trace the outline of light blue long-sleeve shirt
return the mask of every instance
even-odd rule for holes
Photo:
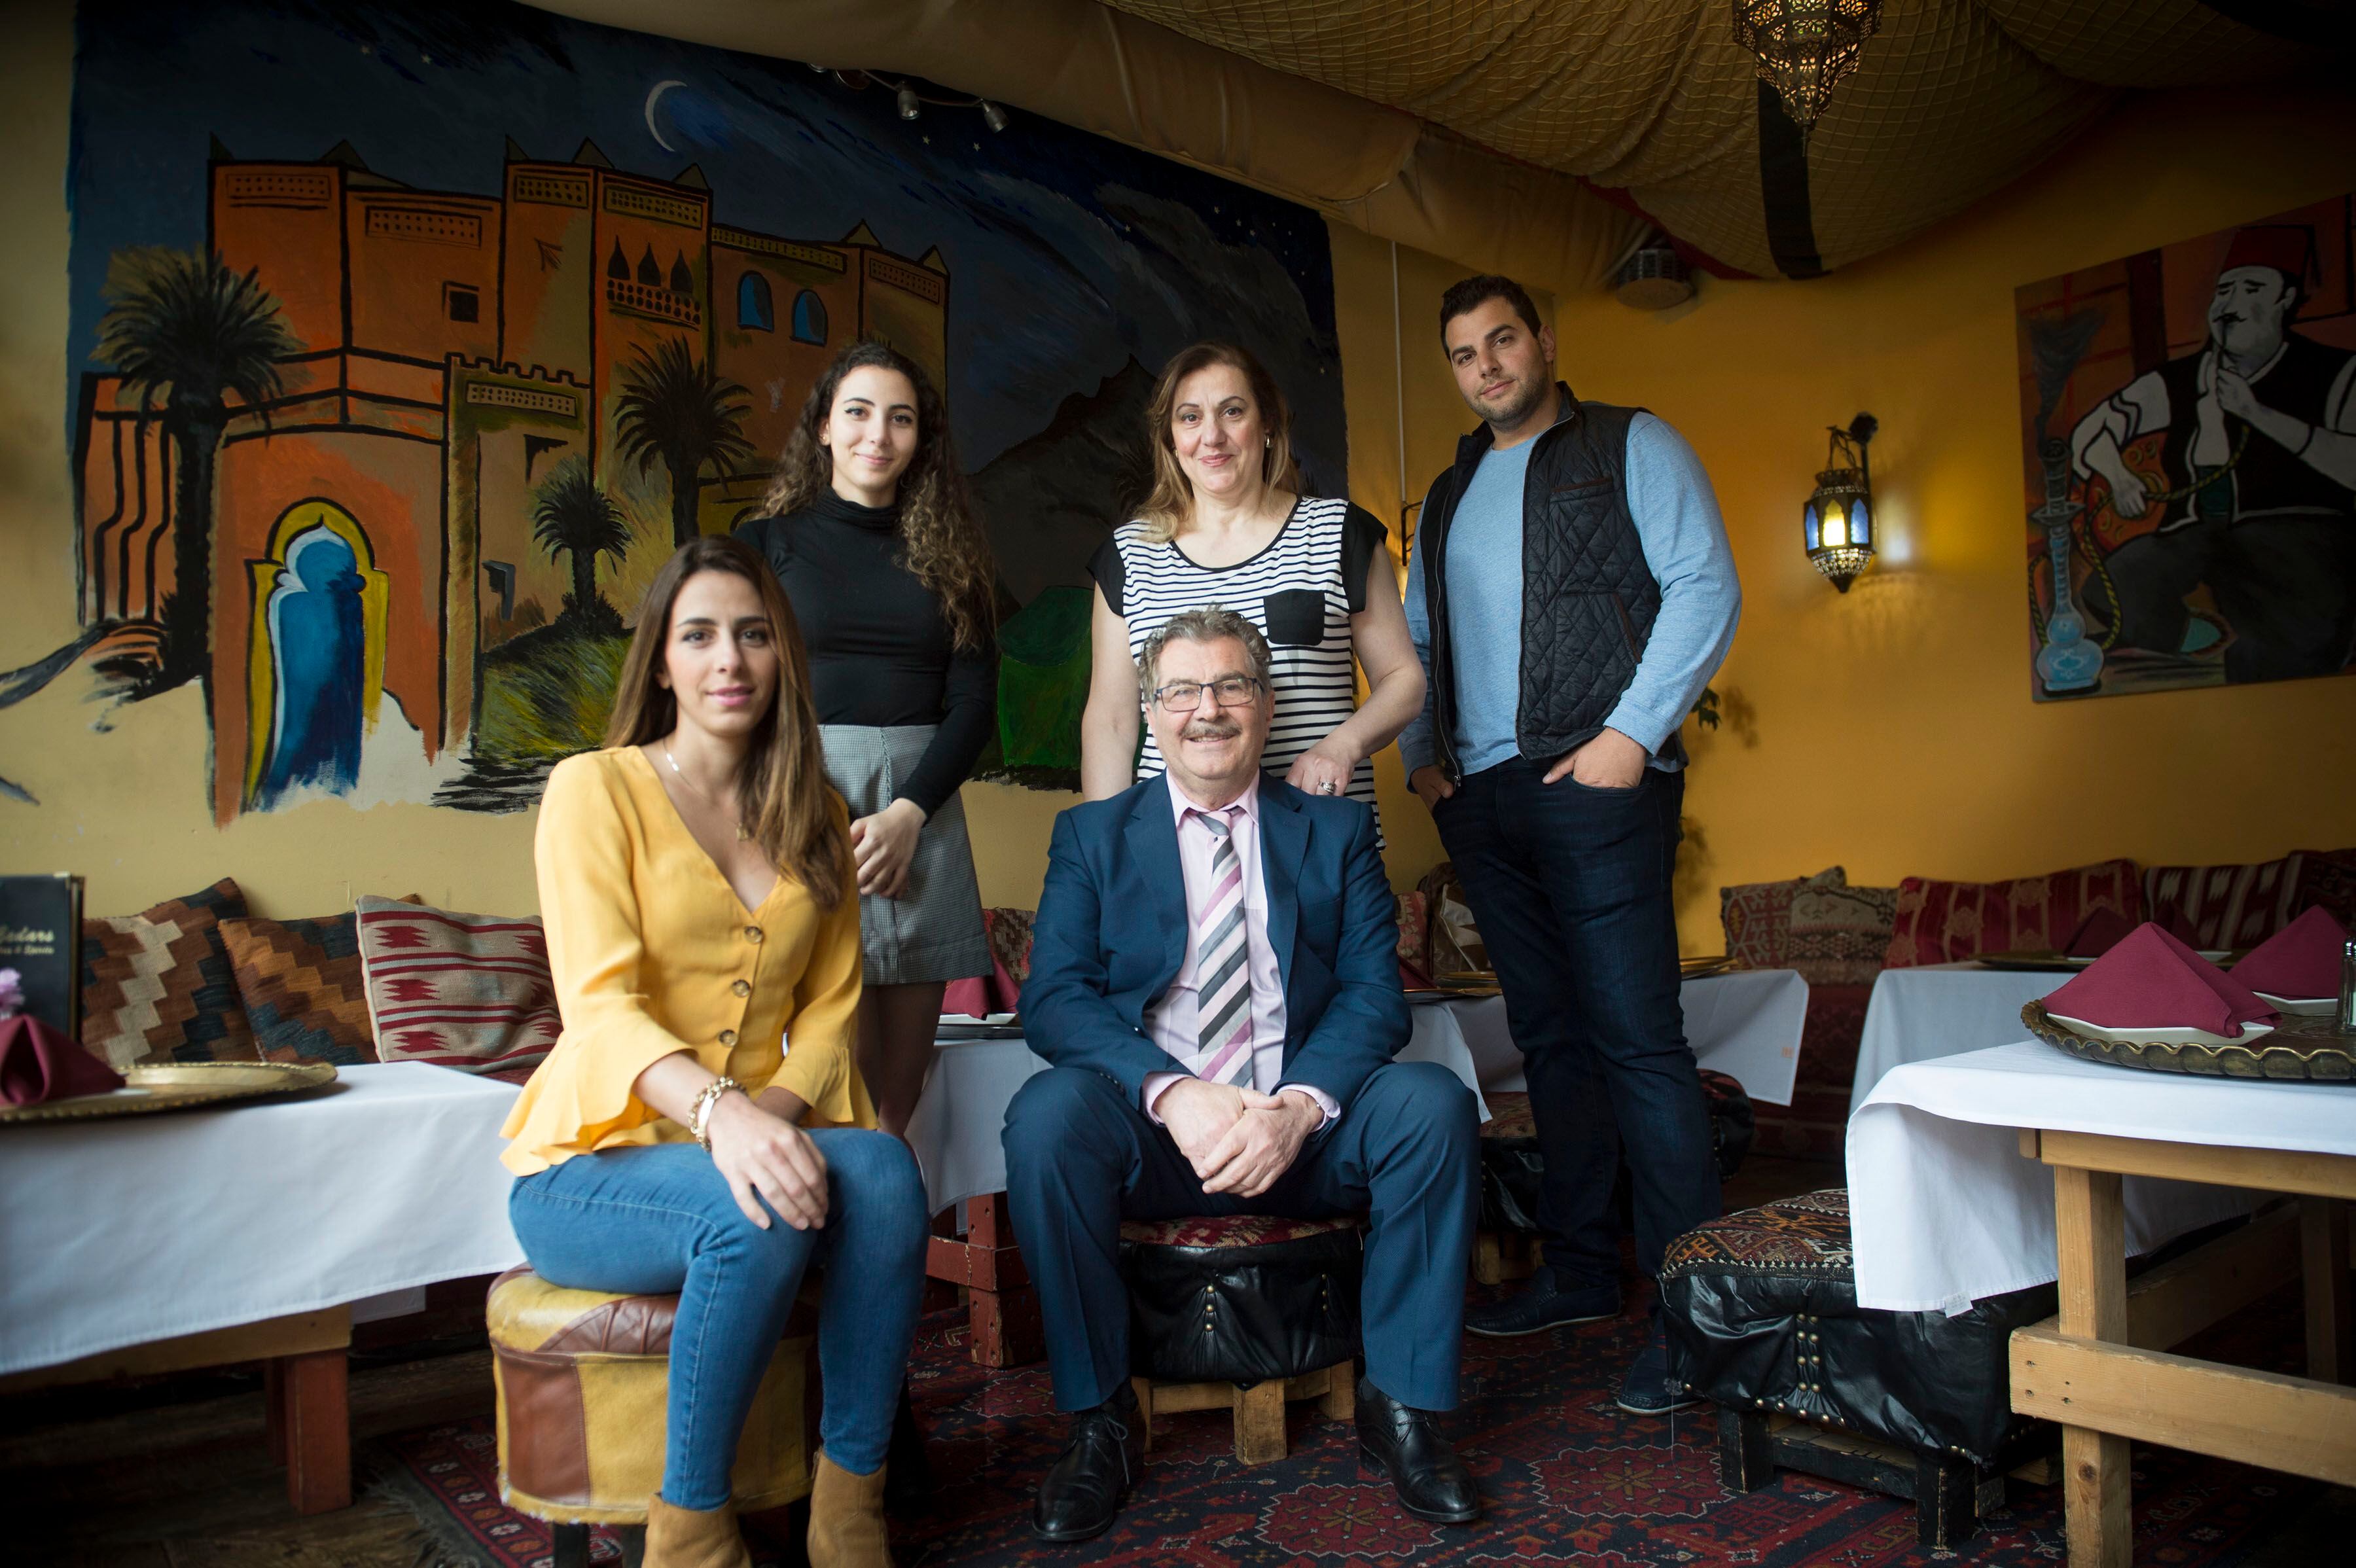
[[[1740,618],[1740,594],[1724,527],[1708,475],[1688,443],[1658,417],[1638,412],[1629,426],[1625,461],[1627,499],[1647,565],[1662,592],[1661,607],[1634,675],[1604,723],[1644,746],[1657,769],[1681,766],[1658,756],[1727,654]],[[1484,454],[1452,515],[1446,539],[1449,623],[1455,703],[1454,746],[1459,765],[1468,776],[1518,755],[1516,727],[1521,658],[1524,478],[1535,439]],[[1411,559],[1406,603],[1410,635],[1429,680],[1432,667],[1421,547]],[[1424,710],[1398,737],[1403,763],[1408,773],[1434,762],[1434,688],[1428,685]]]

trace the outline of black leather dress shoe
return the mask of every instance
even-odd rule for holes
[[[1417,1518],[1445,1524],[1472,1523],[1481,1516],[1480,1499],[1472,1477],[1446,1438],[1438,1431],[1432,1412],[1400,1404],[1362,1376],[1356,1386],[1356,1423],[1363,1460],[1387,1473],[1403,1508]]]
[[[1032,1530],[1040,1540],[1057,1543],[1079,1542],[1101,1534],[1112,1522],[1128,1490],[1142,1471],[1145,1434],[1134,1393],[1124,1380],[1115,1396],[1099,1406],[1073,1414],[1066,1445],[1043,1478],[1034,1501]]]
[[[1467,1308],[1464,1319],[1465,1331],[1488,1337],[1517,1337],[1565,1326],[1616,1317],[1622,1310],[1621,1294],[1616,1283],[1566,1288],[1558,1283],[1550,1269],[1540,1268],[1524,1289],[1505,1300]]]

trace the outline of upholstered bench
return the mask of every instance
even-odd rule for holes
[[[589,1525],[644,1526],[648,1497],[661,1487],[666,1445],[669,1350],[677,1295],[637,1296],[560,1287],[519,1265],[492,1283],[487,1311],[497,1394],[496,1426],[502,1501],[552,1526],[554,1568],[586,1568]],[[736,1509],[748,1514],[796,1502],[809,1494],[819,1387],[813,1305],[807,1297],[796,1305],[745,1423],[732,1478]]]
[[[1952,1548],[1976,1532],[1979,1515],[2003,1506],[2005,1475],[2053,1444],[2053,1429],[2011,1412],[2007,1346],[2012,1330],[2054,1313],[2056,1288],[2045,1284],[1980,1302],[1961,1316],[1863,1309],[1856,1302],[1847,1189],[1836,1188],[1763,1205],[1696,1228],[1669,1245],[1660,1283],[1674,1378],[1718,1407],[1722,1484],[1741,1492],[1769,1485],[1782,1466],[1914,1500],[1922,1545]]]
[[[1327,1417],[1347,1420],[1355,1412],[1355,1359],[1358,1350],[1362,1246],[1358,1217],[1315,1219],[1226,1215],[1121,1223],[1120,1255],[1130,1295],[1133,1380],[1150,1447],[1154,1415],[1205,1409],[1232,1410],[1237,1458],[1247,1466],[1269,1462],[1286,1455],[1285,1404],[1290,1400],[1319,1398]]]
[[[1510,1090],[1485,1093],[1492,1119],[1481,1128],[1482,1210],[1472,1261],[1474,1280],[1487,1285],[1528,1277],[1542,1260],[1542,1249],[1535,1235],[1543,1167],[1528,1093]],[[1735,1175],[1752,1145],[1754,1122],[1751,1102],[1740,1083],[1729,1075],[1706,1069],[1699,1070],[1711,1120],[1713,1148],[1721,1182]]]

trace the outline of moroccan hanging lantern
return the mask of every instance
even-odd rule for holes
[[[1862,45],[1877,29],[1881,0],[1733,0],[1733,33],[1736,42],[1758,59],[1759,76],[1775,88],[1789,117],[1805,134],[1827,108],[1833,90],[1857,69]]]
[[[1866,447],[1878,429],[1878,421],[1869,413],[1859,413],[1846,429],[1831,426],[1826,468],[1816,475],[1816,488],[1803,507],[1804,542],[1810,563],[1839,591],[1846,594],[1852,580],[1869,565],[1874,553],[1874,511]]]

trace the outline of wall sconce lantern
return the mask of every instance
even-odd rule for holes
[[[1816,475],[1816,487],[1803,509],[1804,547],[1812,564],[1839,591],[1846,594],[1852,580],[1867,567],[1874,553],[1874,522],[1867,446],[1878,430],[1878,421],[1870,413],[1859,413],[1846,428],[1830,426],[1826,468]]]

